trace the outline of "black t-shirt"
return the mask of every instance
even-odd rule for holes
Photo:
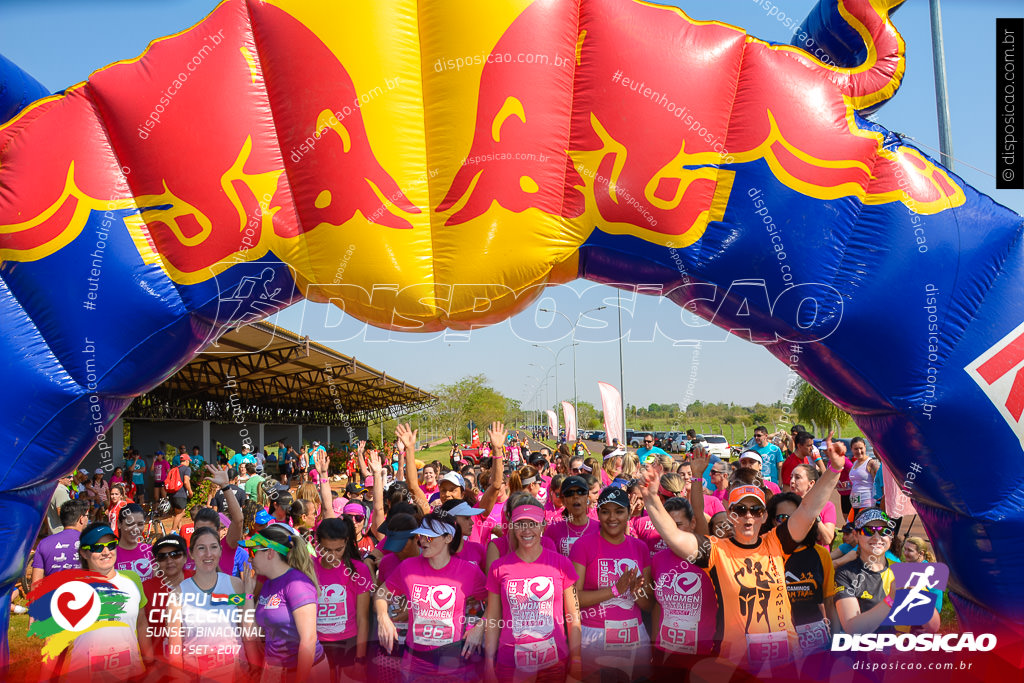
[[[892,572],[888,567],[878,572],[867,567],[859,557],[853,561],[835,570],[835,578],[836,588],[835,599],[837,603],[841,600],[851,598],[857,598],[862,613],[866,612],[885,600],[886,594],[885,587],[890,585],[893,580]],[[883,626],[876,630],[876,633],[888,632],[892,631]]]
[[[214,507],[221,513],[228,514],[228,506],[225,494],[218,490],[213,500]],[[238,502],[240,507],[244,505],[247,499],[244,489],[232,484],[228,484],[229,488],[234,494]]]
[[[796,626],[817,622],[823,618],[819,607],[824,601],[825,596],[832,593],[833,587],[826,584],[833,579],[830,568],[826,568],[821,555],[814,547],[803,546],[789,557],[785,564],[786,574],[787,594],[791,605],[792,615]]]

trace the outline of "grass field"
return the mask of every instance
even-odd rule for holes
[[[11,614],[8,634],[11,666],[7,674],[10,681],[37,681],[42,641],[34,636],[30,637],[27,634],[29,623],[29,615],[19,615]]]

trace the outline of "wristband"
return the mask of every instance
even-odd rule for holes
[[[218,490],[222,493],[230,489],[230,485],[226,485],[222,487]]]
[[[830,462],[828,466],[829,471],[833,472],[834,473],[841,474],[842,472],[842,468],[838,469],[834,468],[832,463]]]
[[[888,606],[891,608],[893,606],[894,600],[893,596],[889,595],[884,598],[883,602]]]
[[[703,481],[702,477],[693,476],[692,475],[690,479],[691,483],[693,483],[702,482]]]
[[[613,584],[610,586],[613,597],[617,598],[621,595],[617,587],[617,584]]]

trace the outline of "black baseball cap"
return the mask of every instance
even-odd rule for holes
[[[187,546],[185,540],[179,534],[168,534],[159,538],[151,547],[151,553],[154,555],[162,550],[179,550],[187,553]]]
[[[560,487],[560,494],[565,495],[567,491],[579,489],[589,493],[589,487],[586,481],[582,476],[574,475],[564,479]]]
[[[346,487],[346,494],[350,497],[360,495],[367,490],[365,487],[359,485],[354,482],[350,482]]]
[[[630,509],[630,504],[627,492],[621,488],[616,486],[607,486],[601,493],[596,506],[600,507],[606,503],[614,503],[628,510]]]

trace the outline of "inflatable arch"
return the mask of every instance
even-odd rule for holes
[[[226,0],[197,26],[151,44],[143,55],[99,70],[89,81],[23,106],[44,93],[9,62],[1,64],[10,119],[0,130],[0,340],[4,455],[0,466],[0,603],[0,629],[5,635],[8,603],[58,476],[80,461],[134,397],[157,386],[226,329],[269,315],[303,298],[332,302],[375,326],[427,331],[497,322],[526,307],[545,285],[580,278],[621,286],[643,285],[764,346],[852,414],[900,481],[914,471],[914,503],[951,574],[951,587],[961,622],[972,628],[1023,622],[1023,480],[969,464],[949,433],[985,435],[986,452],[1001,454],[1008,472],[1022,462],[1024,399],[1024,254],[1021,217],[982,195],[898,136],[860,116],[891,98],[902,80],[904,46],[888,15],[899,0],[822,0],[797,35],[802,47],[765,43],[730,25],[692,20],[679,10],[631,0],[529,0],[366,3]]]

